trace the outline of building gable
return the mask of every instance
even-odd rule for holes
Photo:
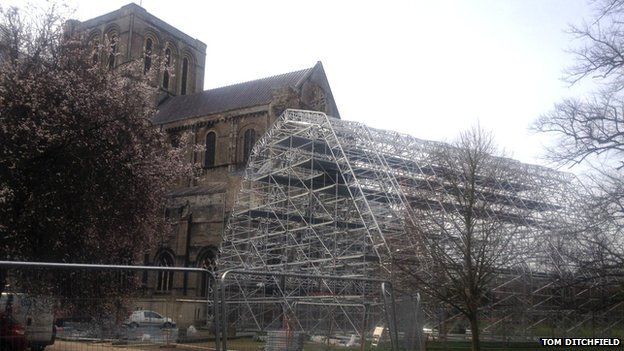
[[[275,114],[277,116],[286,108],[290,107],[320,110],[333,116],[340,117],[326,76],[321,63],[319,62],[314,66],[306,69],[241,83],[213,89],[190,95],[172,97],[163,102],[159,107],[159,111],[152,119],[154,124],[161,125],[192,118],[208,116],[258,106],[271,105],[285,105],[282,107],[276,106],[277,110]],[[289,106],[289,99],[293,94],[297,96],[300,106]]]

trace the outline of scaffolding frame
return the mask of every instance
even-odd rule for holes
[[[452,148],[448,144],[418,139],[401,133],[370,128],[361,123],[331,118],[320,112],[287,109],[254,147],[224,234],[219,263],[221,270],[238,269],[267,272],[295,272],[304,274],[394,280],[392,260],[398,250],[417,252],[419,242],[414,236],[406,234],[406,227],[421,221],[422,214],[456,213],[460,211],[450,196],[440,165],[432,164],[430,155],[437,150]],[[486,213],[491,219],[511,221],[522,228],[514,246],[522,246],[524,264],[501,268],[492,292],[498,299],[484,308],[484,331],[509,337],[525,337],[546,333],[540,326],[545,325],[552,329],[565,324],[565,333],[583,327],[590,318],[595,322],[597,318],[566,310],[561,294],[576,294],[579,299],[593,288],[602,289],[589,283],[585,292],[561,292],[561,284],[555,277],[563,275],[561,262],[566,260],[558,250],[567,233],[560,229],[576,222],[573,205],[577,203],[578,183],[573,175],[504,158],[498,158],[509,169],[506,180],[483,181],[480,196],[498,204],[500,211]],[[304,280],[292,280],[287,290],[312,303],[322,290],[326,296],[359,296],[359,302],[379,303],[371,287],[350,285],[336,280],[319,287]],[[460,319],[459,313],[452,312],[438,319],[440,306],[425,301],[427,323],[440,325]],[[601,314],[601,331],[606,332],[622,325],[621,313],[623,305]],[[353,320],[359,317],[343,311],[346,323],[341,328],[358,333]],[[240,295],[252,288],[237,280],[231,293]],[[263,330],[269,326],[258,321],[255,328]]]

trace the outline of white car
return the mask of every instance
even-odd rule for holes
[[[130,327],[135,328],[141,326],[159,326],[165,328],[172,328],[176,325],[174,321],[170,318],[163,316],[156,312],[148,310],[136,310],[138,311],[133,311],[129,318],[123,323]]]

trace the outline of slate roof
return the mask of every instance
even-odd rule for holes
[[[320,63],[317,63],[314,67],[274,76],[203,91],[195,94],[171,97],[159,106],[159,110],[152,119],[153,124],[162,124],[194,117],[204,116],[227,111],[267,104],[271,102],[274,90],[289,87],[298,88]]]

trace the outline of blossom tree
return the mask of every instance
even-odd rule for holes
[[[154,102],[157,91],[148,83],[157,69],[145,74],[140,62],[127,62],[112,70],[97,57],[108,57],[106,42],[94,49],[79,36],[69,36],[65,29],[63,16],[53,7],[46,10],[23,12],[14,8],[0,9],[0,259],[16,260],[116,264],[132,264],[166,232],[163,205],[167,191],[178,180],[190,175],[193,170],[183,143],[173,148],[164,132],[151,125],[150,118],[155,113]],[[107,284],[91,284],[93,289]]]

